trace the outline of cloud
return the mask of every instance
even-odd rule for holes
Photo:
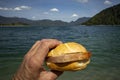
[[[0,7],[0,10],[6,10],[4,11],[10,10],[14,10],[12,8]]]
[[[113,4],[112,3],[112,2],[108,0],[105,0],[104,4],[107,5]]]
[[[78,17],[78,16],[75,12],[74,15],[73,13],[71,17]]]
[[[45,15],[52,15],[52,12],[59,12],[59,9],[55,8],[51,8],[53,9],[48,9],[50,10],[42,13]]]
[[[48,12],[43,12],[43,14],[47,15],[48,14],[50,13]]]
[[[13,9],[13,10],[17,11],[24,10],[28,10],[32,8],[28,6],[19,6],[14,8]]]
[[[60,11],[56,8],[52,8],[51,10],[50,8],[50,11],[54,12],[58,12]]]
[[[83,3],[87,3],[89,1],[87,0],[75,0],[78,2]]]
[[[33,16],[32,19],[35,19],[37,17]]]
[[[15,11],[28,10],[32,8],[28,6],[19,6],[14,8],[1,7],[0,6],[0,10],[9,11]]]

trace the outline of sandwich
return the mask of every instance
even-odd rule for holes
[[[67,42],[69,43],[64,43],[59,45],[55,48],[51,50],[48,54],[46,59],[46,63],[49,68],[53,70],[62,71],[75,71],[85,69],[90,62],[91,53],[87,51],[85,47],[82,45],[78,43],[74,42]]]

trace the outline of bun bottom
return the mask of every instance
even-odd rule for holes
[[[72,62],[62,63],[55,63],[47,62],[47,66],[53,70],[62,71],[74,71],[81,70],[85,68],[86,68],[87,64],[91,63],[90,62],[90,58],[89,60],[85,60]]]

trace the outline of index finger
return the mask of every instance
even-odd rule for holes
[[[38,44],[40,44],[36,52],[32,57],[34,60],[36,64],[38,64],[39,67],[42,65],[45,59],[45,58],[47,55],[50,49],[54,48],[58,45],[62,43],[62,42],[55,39],[45,39],[41,40],[42,41]]]

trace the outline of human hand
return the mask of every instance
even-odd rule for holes
[[[24,57],[24,59],[20,67],[17,72],[14,76],[12,80],[54,80],[63,73],[63,72],[51,70],[52,71],[46,71],[43,66],[44,62],[48,52],[49,52],[50,49],[54,48],[61,43],[62,43],[62,42],[55,39],[44,39],[40,41],[38,41],[36,42]]]

